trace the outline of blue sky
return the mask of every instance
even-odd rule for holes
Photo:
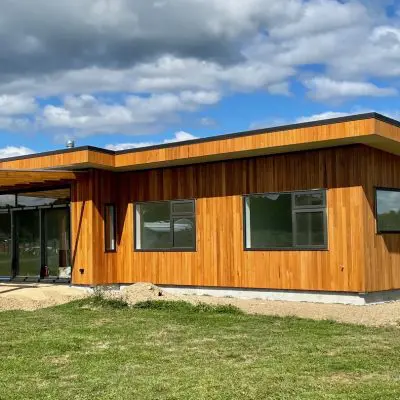
[[[91,145],[113,149],[121,149],[175,141],[290,123],[375,111],[400,120],[400,0],[307,0],[223,0],[79,0],[37,1],[16,0],[2,4],[0,22],[0,158],[62,148],[67,139],[75,139],[77,145]]]

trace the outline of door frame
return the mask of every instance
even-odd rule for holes
[[[64,278],[60,278],[57,276],[51,276],[42,278],[40,275],[41,269],[45,266],[46,262],[47,249],[46,248],[46,238],[44,218],[45,218],[45,210],[58,209],[68,209],[68,214],[67,233],[69,236],[69,243],[71,248],[71,211],[70,204],[62,204],[58,205],[41,206],[29,207],[19,207],[10,210],[11,216],[11,230],[12,252],[11,272],[10,279],[15,280],[21,280],[25,281],[29,280],[42,281],[59,281],[57,282],[65,281],[69,282],[71,279]],[[19,258],[17,230],[16,222],[17,220],[15,213],[22,211],[28,211],[30,210],[35,210],[39,211],[38,215],[39,221],[39,229],[40,263],[39,270],[37,275],[28,276],[19,274]]]

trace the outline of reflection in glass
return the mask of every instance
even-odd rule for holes
[[[377,227],[379,232],[400,232],[400,191],[388,190],[376,190],[377,204]]]
[[[15,274],[21,276],[50,276],[69,277],[71,273],[69,226],[69,211],[68,207],[52,208],[47,206],[64,206],[70,203],[70,188],[63,187],[37,191],[33,191],[16,194],[0,194],[0,207],[3,211],[0,215],[0,276],[10,276]],[[41,212],[37,209],[27,209],[27,207],[39,207],[43,206]],[[15,248],[15,260],[12,259]],[[15,271],[11,270],[14,264]],[[4,211],[9,208],[9,213]],[[43,223],[40,222],[41,214]]]
[[[183,202],[178,201],[172,203],[172,212],[178,214],[194,213],[194,202],[190,201],[181,201]]]
[[[293,246],[292,220],[292,212],[291,194],[267,194],[263,195],[250,196],[246,200],[246,222],[250,225],[246,227],[247,235],[247,247],[255,248],[276,247],[289,247]]]
[[[296,245],[311,246],[324,245],[324,212],[302,212],[295,214],[296,220]]]
[[[174,239],[174,247],[183,248],[195,248],[195,231],[194,226],[195,228],[194,218],[185,217],[183,218],[178,218],[174,219],[173,223]]]
[[[137,206],[140,228],[137,246],[141,249],[166,249],[172,247],[172,241],[170,217],[170,202],[161,202],[159,203],[144,203]]]
[[[71,275],[69,226],[69,209],[65,208],[57,208],[53,209],[48,209],[44,210],[45,245],[46,253],[46,264],[47,268],[46,275],[54,277],[69,278]]]
[[[321,192],[317,192],[315,193],[303,193],[295,194],[295,207],[320,206],[322,206],[324,202],[324,194]]]
[[[116,251],[116,233],[115,222],[116,218],[115,213],[115,206],[110,204],[105,207],[104,227],[105,231],[105,247],[106,251]]]
[[[11,213],[0,213],[0,276],[5,277],[10,277],[12,272],[12,251],[11,228]]]
[[[16,203],[16,196],[13,194],[7,194],[3,195],[0,195],[0,208],[6,208],[15,207]]]
[[[245,241],[247,249],[295,249],[312,247],[321,248],[327,246],[326,219],[326,208],[325,191],[320,190],[316,191],[283,193],[272,193],[258,194],[246,196],[244,205],[245,221]]]
[[[19,265],[17,274],[21,276],[38,276],[40,272],[41,262],[40,233],[39,212],[38,210],[15,211],[16,225],[17,249],[17,254]]]
[[[18,206],[27,207],[46,206],[50,205],[67,204],[70,202],[70,188],[64,189],[55,189],[46,191],[42,191],[22,193],[17,195],[17,202]]]
[[[168,201],[141,203],[136,205],[136,248],[147,250],[160,249],[158,250],[177,249],[187,250],[195,248],[196,235],[195,230],[195,204],[194,200],[177,200],[175,201]]]

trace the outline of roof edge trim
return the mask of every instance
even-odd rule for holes
[[[145,147],[128,149],[116,151],[89,145],[43,152],[26,155],[11,157],[0,159],[0,164],[5,162],[40,157],[68,153],[82,151],[91,151],[111,155],[116,155],[134,153],[181,146],[229,139],[254,135],[269,133],[279,132],[296,129],[328,125],[338,123],[369,119],[375,119],[395,126],[400,128],[400,121],[398,121],[375,112],[357,114],[320,120],[311,121],[257,129],[256,130],[242,131],[196,139],[170,143],[160,144]]]

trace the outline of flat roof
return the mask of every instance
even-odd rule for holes
[[[1,159],[0,168],[30,169],[34,168],[73,169],[98,168],[114,170],[136,170],[167,166],[180,165],[281,153],[331,147],[352,144],[363,144],[378,148],[400,156],[400,122],[380,114],[372,112],[335,118],[272,127],[226,134],[191,140],[116,151],[92,146],[82,146]]]

